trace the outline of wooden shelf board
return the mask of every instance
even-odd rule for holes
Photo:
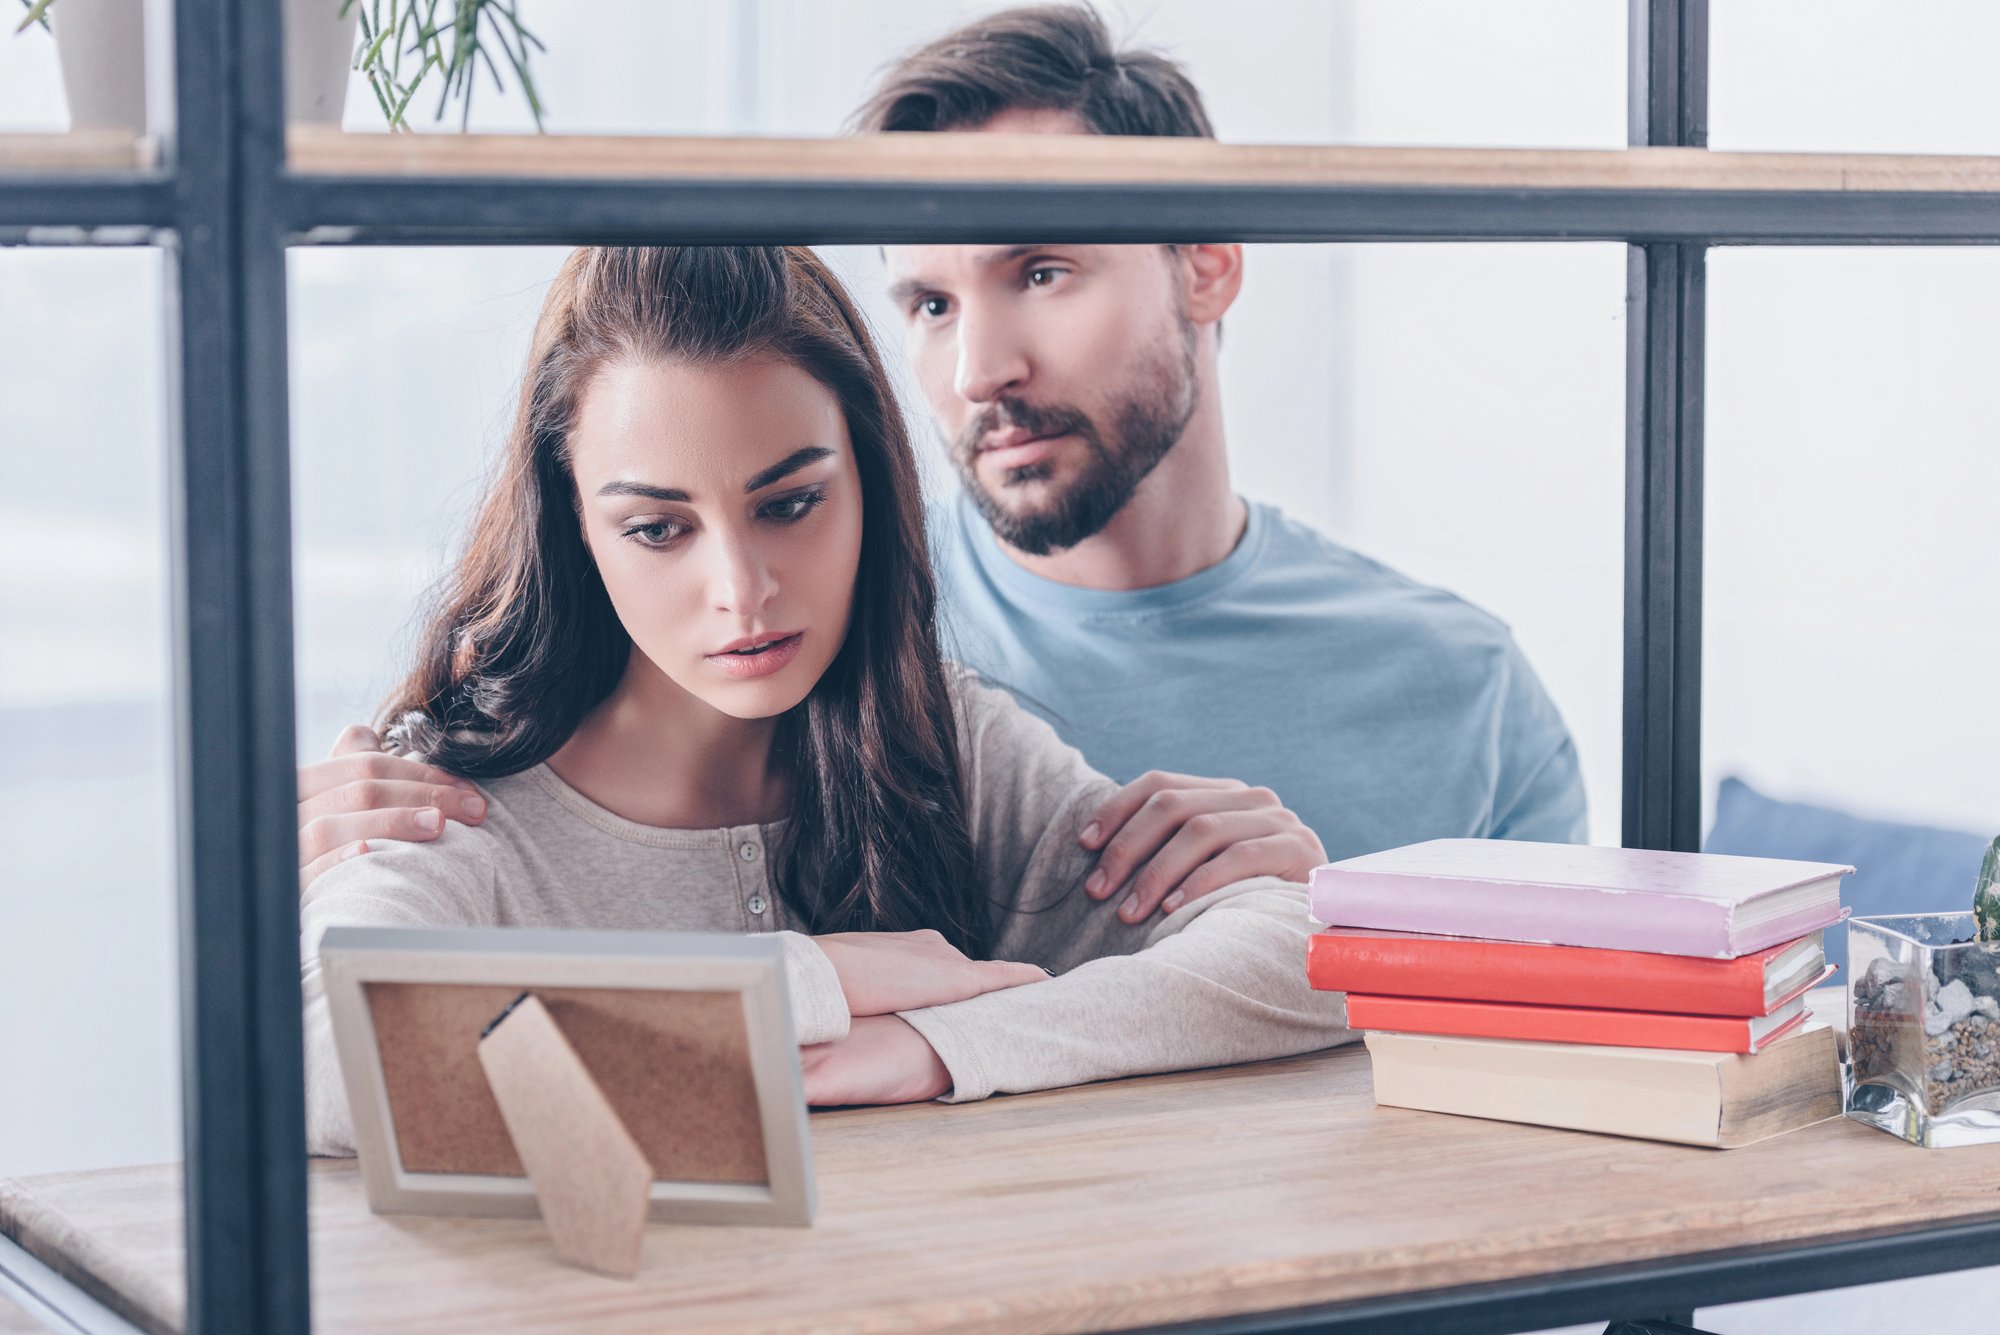
[[[532,179],[743,180],[1354,186],[1596,190],[2000,193],[2000,157],[1786,153],[1716,153],[1698,149],[1556,150],[1221,144],[1206,140],[1083,136],[890,134],[844,139],[710,138],[706,137],[347,134],[327,127],[294,125],[289,134],[290,166],[303,174],[373,177],[514,177]],[[155,140],[116,130],[83,130],[62,134],[0,134],[0,173],[117,171],[153,168],[158,159]]]
[[[1597,190],[2000,193],[2000,158],[1806,153],[1715,153],[1700,149],[1544,150],[1221,144],[1206,140],[1083,136],[890,134],[843,139],[575,136],[347,134],[327,127],[294,125],[289,134],[290,165],[297,173],[340,176],[667,180],[807,180],[1114,184],[1291,185]],[[155,140],[116,130],[83,130],[62,134],[0,134],[0,173],[117,171],[153,168],[158,158]]]
[[[0,173],[49,172],[86,172],[149,169],[157,164],[156,140],[121,130],[78,130],[63,134],[0,134]]]
[[[1430,186],[1522,189],[1969,192],[2000,192],[2000,158],[1829,154],[1715,153],[1699,149],[1541,150],[1222,144],[1207,140],[1084,136],[893,134],[841,139],[405,134],[348,134],[322,127],[294,126],[289,135],[290,165],[299,173],[376,177],[414,176],[539,178],[1023,182],[1131,184]]]

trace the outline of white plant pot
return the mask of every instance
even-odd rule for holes
[[[55,35],[73,129],[123,129],[136,136],[146,134],[145,17],[143,0],[57,0],[47,12]]]
[[[140,136],[147,132],[145,0],[58,0],[47,10],[58,49],[73,129],[121,129]],[[339,125],[343,115],[359,14],[353,9],[341,17],[340,0],[285,0],[287,118],[290,122]]]
[[[341,17],[341,0],[284,0],[284,21],[286,33],[286,106],[288,122],[339,126],[342,120],[355,45],[360,0]],[[57,0],[56,8],[72,0]]]

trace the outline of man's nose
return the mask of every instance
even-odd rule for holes
[[[969,314],[960,318],[958,329],[958,356],[954,387],[960,397],[972,403],[987,403],[1004,393],[1022,389],[1031,375],[1031,366],[1022,342],[1006,321],[990,318],[973,318]]]

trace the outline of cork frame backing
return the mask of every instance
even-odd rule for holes
[[[655,1167],[648,1218],[656,1222],[808,1225],[817,1205],[808,1126],[779,942],[775,938],[701,934],[545,930],[332,928],[319,950],[337,1050],[371,1207],[377,1212],[533,1217],[538,1209],[475,1057],[479,1030],[522,991],[532,991],[548,1006]]]

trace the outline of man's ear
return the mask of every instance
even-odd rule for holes
[[[1237,297],[1243,281],[1243,250],[1241,244],[1193,244],[1179,246],[1186,297],[1186,310],[1189,320],[1196,324],[1218,323]]]

